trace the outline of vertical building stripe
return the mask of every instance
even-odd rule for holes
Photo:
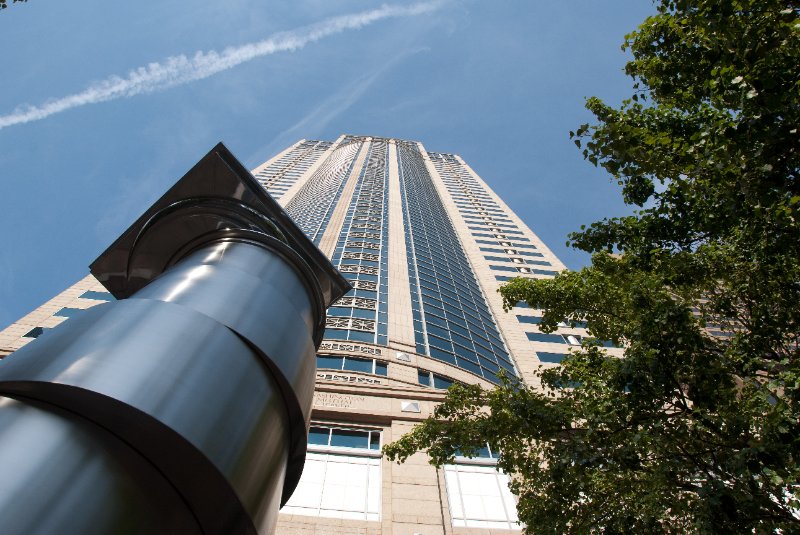
[[[320,250],[329,258],[333,255],[336,243],[342,230],[343,223],[354,192],[362,173],[365,161],[370,149],[370,141],[364,141],[361,149],[352,168],[337,205],[331,216],[330,221],[319,243]]]
[[[389,343],[398,349],[412,352],[416,351],[412,317],[411,294],[408,266],[409,258],[406,247],[405,234],[406,230],[403,221],[403,207],[397,153],[397,146],[395,140],[391,140],[389,147],[389,226],[391,230],[389,237],[389,261],[388,266],[389,288],[389,320],[388,329]]]

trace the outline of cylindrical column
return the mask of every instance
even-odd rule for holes
[[[270,226],[240,225],[226,210],[252,218],[253,209],[237,204],[163,200],[163,206],[134,227],[126,270],[112,273],[138,282],[128,298],[94,307],[6,358],[0,365],[0,410],[0,521],[3,533],[271,533],[279,506],[289,498],[302,472],[314,383],[315,353],[324,323],[324,308],[346,289],[335,277],[320,283],[320,275],[331,266],[309,266],[310,255]],[[182,239],[171,242],[163,230],[177,228]]]
[[[0,532],[11,535],[36,534],[99,534],[202,533],[200,525],[174,488],[140,453],[110,433],[102,432],[95,424],[53,406],[26,400],[0,398],[0,473],[3,479],[0,491]]]

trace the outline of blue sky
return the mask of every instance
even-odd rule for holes
[[[584,161],[567,134],[590,117],[583,107],[585,97],[596,95],[614,104],[630,94],[630,82],[622,72],[626,57],[620,49],[623,37],[655,9],[645,0],[500,1],[452,0],[430,3],[317,0],[282,2],[259,0],[130,2],[33,0],[13,5],[0,14],[0,81],[0,329],[22,316],[89,272],[87,267],[128,225],[218,141],[223,141],[250,169],[299,139],[333,139],[344,133],[418,139],[430,150],[460,154],[571,268],[580,268],[589,258],[564,246],[566,235],[584,223],[626,212],[614,182]]]

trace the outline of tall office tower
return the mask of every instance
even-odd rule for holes
[[[380,459],[380,445],[399,437],[430,413],[452,382],[475,383],[491,388],[501,370],[532,384],[537,367],[557,364],[572,345],[578,345],[586,330],[565,327],[553,335],[538,332],[539,311],[522,306],[504,313],[497,288],[512,277],[549,278],[565,266],[458,155],[427,151],[420,143],[395,139],[345,135],[334,141],[300,141],[252,171],[254,175],[355,287],[328,310],[326,335],[318,353],[316,390],[305,470],[297,490],[282,511],[277,530],[282,534],[342,533],[424,535],[464,532],[464,528],[519,530],[507,476],[495,470],[497,452],[485,448],[478,459],[457,459],[457,463],[436,470],[421,453],[400,466]],[[113,298],[90,275],[0,333],[0,356],[14,350],[81,311]]]

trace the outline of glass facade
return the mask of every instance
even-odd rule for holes
[[[417,352],[459,367],[493,382],[498,382],[497,374],[502,368],[509,376],[516,376],[516,371],[461,244],[432,180],[418,147],[412,143],[398,143],[398,159],[402,199],[414,329]]]

